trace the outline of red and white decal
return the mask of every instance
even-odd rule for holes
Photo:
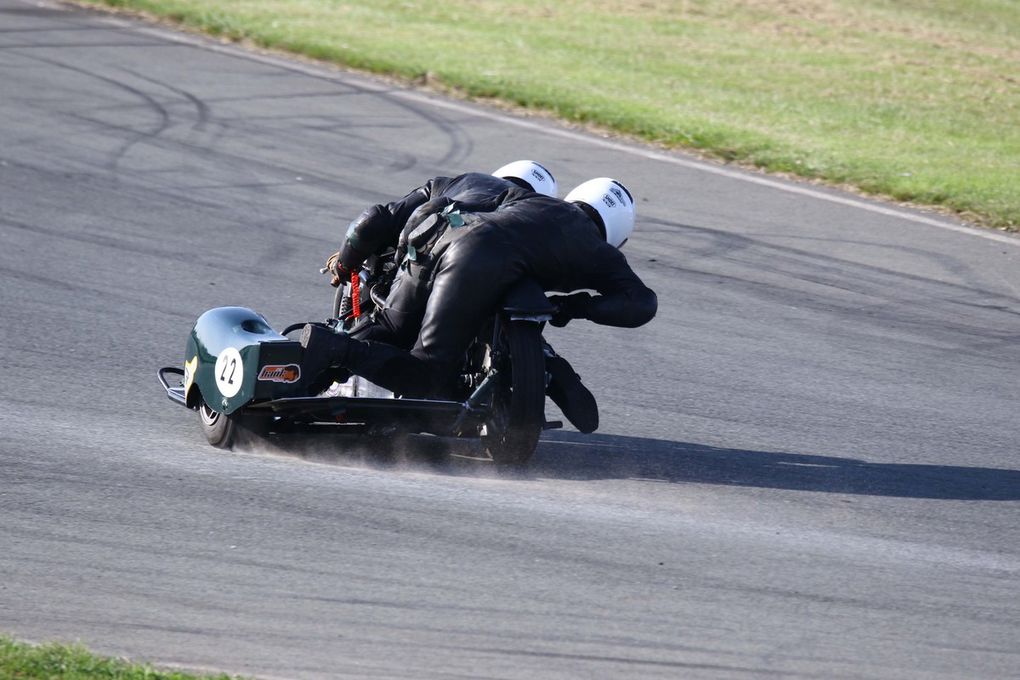
[[[289,364],[287,365],[267,365],[262,367],[258,376],[259,381],[283,383],[294,383],[299,382],[301,374],[299,365],[295,364]]]

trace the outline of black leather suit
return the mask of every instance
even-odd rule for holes
[[[397,247],[402,233],[406,234],[431,214],[441,211],[447,204],[454,203],[464,211],[485,212],[493,210],[500,202],[506,192],[517,187],[512,181],[481,173],[467,173],[454,177],[435,177],[395,202],[370,207],[351,223],[340,251],[340,263],[350,271],[356,271],[370,254]],[[383,341],[407,349],[414,345],[425,310],[428,293],[428,281],[410,280],[405,277],[396,283],[387,299],[386,307],[376,313],[373,324],[363,324],[353,336],[361,339]]]
[[[419,333],[410,352],[388,343],[351,339],[345,366],[354,373],[404,396],[443,396],[474,336],[511,286],[523,277],[531,277],[547,291],[595,290],[600,294],[589,299],[573,316],[612,326],[637,327],[653,319],[657,309],[656,295],[633,272],[621,251],[605,242],[593,221],[579,206],[513,186],[498,197],[498,207],[490,212],[467,213],[464,226],[450,227],[414,267],[403,265],[393,289],[406,285],[424,288],[427,296]]]
[[[499,202],[501,194],[517,186],[511,181],[481,173],[468,173],[453,177],[435,177],[398,200],[384,205],[376,205],[366,210],[349,225],[345,241],[340,250],[340,262],[350,271],[356,271],[368,256],[388,247],[396,247],[400,235],[405,226],[419,221],[429,213],[441,209],[443,203],[455,201],[473,211],[483,212],[493,209]],[[427,202],[434,203],[419,210]]]

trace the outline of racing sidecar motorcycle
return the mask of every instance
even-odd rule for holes
[[[171,401],[197,412],[208,443],[228,449],[242,432],[262,436],[278,433],[328,431],[391,437],[403,434],[429,434],[444,437],[474,438],[497,465],[518,466],[526,463],[534,452],[542,430],[561,426],[561,422],[546,422],[544,406],[547,381],[542,326],[555,311],[538,284],[525,280],[508,292],[499,308],[481,324],[481,330],[465,354],[456,394],[449,400],[401,398],[356,376],[323,391],[301,369],[304,350],[298,341],[287,336],[302,328],[305,322],[295,323],[278,333],[262,315],[246,307],[220,307],[201,314],[188,337],[183,368],[163,367],[156,374]],[[354,282],[337,289],[332,314],[323,324],[345,333],[368,321],[372,310],[382,304],[393,276],[393,261],[381,256],[370,258]]]

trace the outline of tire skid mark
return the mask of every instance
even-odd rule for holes
[[[611,664],[642,667],[657,667],[694,670],[704,670],[746,674],[754,677],[769,676],[800,677],[817,677],[813,674],[803,674],[782,670],[774,670],[758,667],[749,667],[719,664],[650,659],[575,653],[517,649],[505,647],[485,647],[466,645],[439,645],[439,647],[453,651],[464,651],[501,656],[523,657],[539,659],[556,659],[603,664]]]
[[[62,531],[58,528],[43,534],[44,538],[63,544],[98,546],[110,551],[111,554],[117,554],[125,550],[147,550],[148,546],[135,544],[130,541],[98,536],[81,536],[68,531]],[[278,561],[266,558],[257,558],[237,557],[231,561],[236,564],[271,570],[279,569],[281,565]],[[318,568],[310,564],[296,565],[287,563],[287,570],[294,573],[320,577],[328,577],[333,573],[329,568]],[[27,536],[37,536],[41,533],[38,526],[30,529],[4,528],[11,534]],[[193,559],[215,565],[222,565],[222,557],[217,555],[195,556]],[[384,576],[373,576],[367,575],[362,577],[365,581],[381,584],[392,582]]]
[[[271,246],[264,249],[262,253],[256,257],[252,267],[259,271],[272,271],[273,265],[300,251],[291,243],[289,238],[282,238]],[[268,229],[282,236],[288,235],[277,230],[283,220],[274,219],[255,222],[247,225],[256,229]]]
[[[781,237],[795,241],[819,242],[831,244],[852,245],[879,249],[901,255],[905,255],[937,265],[947,272],[954,275],[967,282],[966,286],[973,288],[979,288],[982,283],[974,268],[963,263],[957,258],[950,255],[941,255],[920,247],[901,244],[893,244],[844,238],[824,238],[804,236],[783,236]],[[1020,291],[1016,291],[1018,301],[1020,301]],[[836,258],[838,264],[843,264],[843,260]],[[947,284],[945,280],[939,279],[940,283]],[[826,257],[820,254],[815,257]]]
[[[220,128],[215,137],[202,143],[185,140],[167,140],[159,136],[169,125],[169,112],[161,106],[163,124],[157,130],[142,134],[119,150],[118,159],[128,152],[129,148],[142,141],[159,148],[170,148],[170,144],[192,151],[192,156],[207,157],[212,155],[231,164],[236,170],[240,170],[257,179],[257,172],[284,173],[292,177],[301,176],[320,184],[331,185],[342,191],[352,190],[362,193],[375,193],[363,187],[346,184],[336,175],[327,176],[304,169],[280,166],[249,156],[228,152],[213,148],[216,140],[235,127],[224,121],[215,121],[207,103],[191,93],[124,68],[127,73],[142,80],[162,87],[182,96],[195,106],[198,117],[193,129],[199,130],[212,122]],[[78,114],[70,115],[90,123],[112,129],[137,134],[136,130],[126,126],[94,119]],[[89,74],[113,85],[124,88],[160,106],[152,97],[121,82],[94,74]],[[407,155],[398,162],[390,167],[407,168],[415,166],[416,158]],[[273,129],[274,135],[284,138],[295,134],[286,130]],[[256,128],[256,133],[264,133],[264,128]]]
[[[121,70],[133,76],[138,79],[163,88],[169,91],[182,96],[194,106],[197,114],[196,120],[192,127],[193,130],[200,131],[204,130],[211,118],[210,109],[208,105],[192,93],[188,91],[142,74],[132,69],[122,67]]]
[[[396,99],[383,97],[389,102],[395,104],[430,123],[444,133],[448,139],[449,149],[443,157],[436,161],[436,165],[443,167],[454,165],[460,166],[473,152],[474,144],[470,136],[464,131],[460,125],[448,121],[437,115],[425,112],[423,108]]]
[[[81,171],[59,171],[22,161],[6,160],[9,165],[22,168],[38,174],[52,177],[59,176],[66,179],[73,178],[77,181],[84,180],[92,180],[98,182],[112,181],[118,183],[118,191],[122,194],[126,191],[133,190],[140,191],[139,200],[151,201],[154,195],[172,202],[181,202],[193,207],[202,207],[214,211],[222,211],[232,208],[226,202],[199,199],[194,194],[181,192],[191,191],[189,187],[181,187],[176,192],[171,185],[144,184],[138,181],[130,182],[117,178],[110,179],[104,174],[100,175],[93,172]],[[65,115],[70,118],[83,121],[96,126],[110,126],[106,122],[73,113]],[[90,164],[82,161],[87,167],[94,167],[105,174],[105,165]],[[129,128],[114,126],[121,130],[129,131]]]
[[[252,183],[228,183],[197,185],[192,185],[186,188],[190,191],[221,190],[251,190],[268,189],[294,186],[294,182],[254,182]]]
[[[215,153],[218,159],[228,162],[237,170],[263,171],[291,176],[302,176],[306,183],[315,183],[341,192],[377,195],[377,191],[371,188],[346,182],[341,176],[309,171],[307,168],[298,168],[277,164],[263,160],[257,156],[252,156],[216,149]],[[147,143],[159,148],[170,149],[177,147],[193,151],[197,155],[201,154],[207,147],[185,140],[169,140],[157,137],[148,139]],[[73,116],[101,126],[121,131],[129,131],[132,129],[121,125],[88,118],[79,114],[69,114]],[[181,187],[187,191],[189,187]]]
[[[139,79],[165,89],[183,97],[196,109],[196,119],[191,128],[194,133],[204,133],[210,123],[215,126],[215,131],[205,139],[200,148],[198,155],[206,157],[213,155],[218,144],[231,127],[226,122],[216,119],[207,101],[189,91],[145,75],[133,70],[124,68],[124,70]]]
[[[446,120],[437,112],[428,111],[425,104],[409,101],[399,96],[400,89],[390,89],[380,90],[352,83],[342,83],[324,74],[313,74],[285,64],[265,63],[270,67],[288,73],[298,73],[305,77],[312,78],[343,89],[342,95],[358,94],[380,99],[423,120],[441,132],[448,141],[446,153],[433,164],[442,167],[460,165],[470,156],[474,148],[474,142],[459,124]],[[406,158],[387,169],[394,171],[411,169],[417,165],[417,158]],[[118,87],[123,87],[137,95],[151,99],[148,95],[114,80],[91,73],[87,75],[99,78]],[[120,156],[121,157],[136,143],[160,134],[161,130],[152,135],[146,135],[134,140]],[[178,41],[167,40],[168,44],[189,44]],[[241,59],[238,55],[230,55]],[[67,66],[62,64],[54,64],[60,66]]]
[[[397,88],[383,89],[373,89],[353,83],[340,82],[334,77],[330,77],[326,74],[314,73],[284,63],[260,62],[268,66],[291,73],[299,73],[304,76],[348,91],[340,94],[347,96],[356,95],[384,100],[388,103],[421,119],[440,130],[448,141],[448,148],[445,155],[434,163],[439,166],[458,165],[468,158],[474,149],[474,143],[459,124],[445,119],[441,114],[425,110],[425,107],[414,102],[409,102],[398,96],[401,90]],[[401,169],[411,169],[416,163],[409,165],[400,165]]]
[[[196,113],[196,120],[192,127],[192,132],[202,132],[212,118],[211,109],[205,102],[191,92],[129,69],[122,69],[126,72],[139,79],[167,90],[183,97],[194,106]],[[282,241],[294,235],[279,229],[280,220],[276,220],[258,220],[246,222],[246,227],[261,230],[269,230],[281,237],[281,242],[266,250],[257,260],[257,264],[267,264],[282,257],[287,253],[294,252],[297,248]],[[176,148],[186,146],[195,151],[192,155],[207,158],[214,156],[220,160],[228,159],[227,155],[215,149],[217,143],[231,127],[223,122],[216,122],[217,130],[213,137],[201,143],[176,141]],[[236,168],[263,186],[293,186],[295,182],[261,182],[257,171],[252,167],[252,163],[238,163]],[[250,201],[268,202],[268,197],[266,192],[257,192]],[[291,176],[299,174],[295,170]]]
[[[141,99],[151,111],[157,115],[158,121],[152,129],[145,131],[133,130],[133,137],[125,142],[111,154],[105,165],[107,169],[115,175],[119,173],[119,164],[126,154],[137,144],[143,141],[155,139],[170,126],[170,117],[168,111],[154,98],[145,92],[112,78],[95,73],[86,69],[55,60],[33,55],[19,54],[21,56],[67,70],[101,81]]]
[[[119,251],[155,258],[164,263],[183,262],[208,268],[218,273],[226,271],[251,277],[253,270],[250,265],[226,262],[178,248],[163,248],[147,246],[113,236],[77,232],[71,233],[11,219],[0,215],[0,225],[50,237],[58,241],[65,240],[105,248],[114,252]],[[280,229],[281,219],[245,222],[246,228],[271,231],[290,241],[304,241],[313,243],[318,246],[322,243],[322,238]],[[267,264],[278,260],[286,253],[297,251],[294,246],[282,241],[273,245],[269,252],[259,258],[259,262]],[[300,281],[302,277],[283,273],[277,277],[287,281]],[[48,282],[49,278],[40,278],[38,282]]]
[[[63,49],[102,48],[106,49],[128,47],[167,47],[164,44],[152,42],[141,42],[133,43],[129,42],[117,43],[81,43],[62,42],[58,43],[33,43],[11,44],[0,44],[0,50],[17,49]]]
[[[111,301],[124,303],[130,308],[138,305],[140,298],[121,292],[124,288],[114,287],[101,288],[87,285],[83,280],[79,279],[73,285],[53,276],[32,273],[0,265],[0,276],[5,279],[24,281],[45,289],[53,289],[72,294],[65,298],[51,300],[55,304],[69,306],[79,309],[83,306],[82,302],[90,300],[105,307]],[[175,318],[192,319],[192,315],[161,307],[150,300],[145,300],[146,313],[157,312]],[[26,296],[22,291],[21,296]]]
[[[388,173],[397,173],[405,171],[418,166],[418,159],[415,155],[396,149],[389,149],[388,154],[389,161],[381,167]],[[351,126],[345,123],[331,123],[324,125],[303,125],[298,129],[316,133],[325,133],[333,135],[343,134],[346,139],[365,140],[371,144],[375,142],[362,135],[352,134],[351,130],[357,126]],[[375,130],[384,129],[402,130],[403,126],[396,125],[388,126],[375,124],[370,127]],[[376,158],[372,160],[378,161],[380,159]]]
[[[68,12],[63,8],[47,7],[39,5],[32,7],[0,7],[0,16],[6,15],[17,17],[40,17],[57,24],[75,26],[84,26],[93,25],[95,22],[87,22],[81,20],[73,14]],[[96,30],[101,30],[98,26]]]
[[[124,238],[99,234],[90,234],[79,232],[68,232],[60,229],[40,226],[0,216],[0,225],[53,238],[57,240],[67,240],[110,249],[116,251],[122,251],[161,259],[168,259],[185,262],[193,262],[194,258],[183,254],[179,250],[170,248],[150,247],[127,242]]]
[[[717,271],[678,266],[669,268],[680,276],[709,283],[726,283],[754,297],[771,303],[851,319],[855,325],[841,328],[840,333],[844,339],[854,336],[869,337],[862,329],[865,325],[876,325],[880,328],[911,332],[916,338],[910,342],[934,353],[947,354],[959,362],[959,350],[965,348],[974,354],[974,359],[984,349],[1010,343],[1016,332],[1001,331],[993,324],[980,324],[963,320],[951,323],[931,314],[930,310],[913,306],[907,301],[878,301],[872,304],[854,303],[821,296],[799,288],[764,282]],[[951,334],[979,339],[964,342],[960,337],[950,338]],[[1001,354],[990,354],[991,358],[1001,359]]]
[[[433,162],[438,166],[459,165],[470,156],[474,147],[473,141],[460,125],[446,120],[440,114],[425,110],[426,104],[408,101],[401,95],[403,90],[399,88],[374,88],[350,82],[339,81],[336,76],[317,73],[283,62],[264,60],[254,60],[258,63],[286,73],[293,73],[349,90],[341,94],[348,95],[355,94],[380,99],[425,121],[435,128],[441,131],[448,140],[448,146],[445,155]],[[246,61],[252,61],[251,55],[240,55],[228,50],[221,50],[221,54]],[[207,46],[185,42],[199,49],[217,49]]]
[[[62,28],[55,28],[51,27],[41,28],[34,27],[16,28],[0,28],[0,34],[11,33],[49,33],[73,31],[103,33],[108,32],[121,32],[130,33],[129,27],[107,27],[89,24],[90,25],[75,25]],[[0,9],[0,14],[6,13]]]
[[[254,135],[270,137],[276,140],[309,143],[308,136],[300,134],[304,131],[324,133],[331,139],[337,139],[341,133],[344,140],[363,140],[367,142],[366,149],[378,143],[364,135],[356,134],[351,131],[360,127],[375,129],[403,129],[403,125],[383,126],[374,124],[352,125],[344,121],[321,125],[307,124],[294,124],[284,127],[264,125],[258,122],[267,120],[284,122],[293,120],[294,116],[239,117],[229,119],[231,130],[241,130]],[[395,149],[385,149],[390,162],[380,163],[382,152],[367,152],[356,154],[350,146],[345,146],[343,152],[347,161],[356,160],[368,165],[375,165],[389,173],[402,172],[418,165],[418,158],[414,155]],[[319,120],[329,116],[314,116]]]
[[[685,248],[685,256],[692,255],[697,258],[724,259],[740,265],[742,261],[732,256],[737,252],[752,251],[761,255],[760,260],[750,264],[756,272],[765,272],[817,284],[830,286],[862,295],[887,296],[890,290],[904,292],[909,284],[917,284],[917,299],[931,299],[927,292],[936,287],[950,292],[939,300],[974,308],[992,309],[1020,316],[1020,298],[982,289],[977,281],[968,284],[956,283],[889,269],[883,267],[792,247],[768,243],[744,235],[649,217],[648,222],[671,227],[706,236],[718,245],[715,249]],[[971,270],[952,258],[936,255],[924,249],[868,243],[873,246],[902,251],[918,257],[925,258],[962,277]],[[909,305],[909,298],[902,297],[898,301]],[[672,266],[659,259],[659,266]],[[997,305],[989,305],[988,301],[994,301]]]
[[[868,334],[862,328],[875,325],[911,333],[918,344],[940,354],[957,354],[961,348],[980,356],[992,356],[1003,347],[1015,346],[1020,299],[971,285],[940,280],[790,247],[765,243],[746,236],[712,229],[657,220],[658,224],[665,224],[726,242],[725,253],[695,253],[694,257],[672,263],[658,259],[654,267],[707,283],[724,283],[758,299],[853,320],[855,326],[842,329],[844,337]],[[697,265],[707,257],[747,269],[744,273]],[[737,251],[753,252],[754,258],[735,256]],[[811,290],[796,286],[798,281],[817,287]],[[778,277],[779,281],[763,280],[763,275]],[[949,321],[940,316],[940,310],[951,316]]]
[[[162,262],[185,262],[192,265],[196,264],[213,269],[218,272],[228,271],[249,276],[253,274],[252,268],[246,264],[233,264],[229,262],[213,261],[191,252],[175,248],[162,248],[145,246],[127,242],[123,239],[97,234],[67,233],[54,228],[43,227],[14,220],[0,216],[0,225],[47,236],[60,240],[66,240],[158,259]],[[299,280],[299,277],[289,277],[281,273],[280,277],[290,280]],[[44,278],[45,282],[50,278]]]
[[[326,92],[318,91],[318,92],[274,94],[266,94],[207,98],[206,101],[210,103],[253,103],[258,101],[271,100],[282,100],[295,98],[299,99],[312,98],[324,98],[347,97],[362,94],[357,92]]]
[[[526,602],[516,602],[513,606],[492,604],[480,605],[467,605],[446,601],[401,601],[389,599],[349,597],[294,595],[293,600],[347,607],[363,607],[385,609],[406,612],[448,612],[460,615],[471,614],[480,614],[492,617],[524,617],[540,619],[546,615],[542,607]],[[638,615],[630,612],[616,611],[612,617],[617,624],[638,625],[651,619],[657,624],[666,626],[675,622],[671,617],[648,613]],[[698,646],[647,641],[642,648],[671,652],[681,651],[696,652],[704,651],[713,652],[719,650]],[[622,639],[609,633],[600,635],[585,635],[583,640],[590,643],[609,645],[619,644]],[[563,611],[558,614],[563,620],[582,622],[590,620],[590,614]],[[549,640],[546,635],[518,633],[517,639],[537,643]],[[449,628],[429,626],[427,630],[439,633],[449,633]],[[609,568],[620,568],[619,563],[604,563]],[[427,629],[419,625],[413,627],[414,631]]]
[[[281,114],[253,115],[237,115],[219,119],[220,123],[232,130],[242,130],[279,140],[293,139],[308,144],[307,136],[301,135],[302,130],[326,134],[331,140],[368,139],[362,136],[353,135],[351,131],[358,128],[403,130],[407,126],[400,124],[383,124],[376,120],[365,122],[342,118],[338,113],[320,113],[305,115],[295,115],[292,111]],[[275,95],[271,94],[207,99],[207,102],[242,102],[269,100],[293,100],[297,102],[307,97],[322,98],[364,96],[365,92],[335,81],[326,81],[339,88],[346,88],[341,91],[300,93]],[[389,149],[395,159],[388,163],[381,163],[378,155],[363,154],[361,160],[368,165],[375,165],[390,173],[403,171],[415,167],[418,163],[417,157],[397,149]],[[285,125],[279,126],[258,125],[257,121],[274,121]],[[349,155],[351,150],[346,143],[341,147]],[[377,140],[370,140],[374,145]]]
[[[75,293],[80,292],[81,287],[70,283],[60,278],[47,275],[39,274],[16,269],[2,265],[0,265],[0,271],[8,286],[11,280],[28,282],[50,288],[55,288],[63,292],[70,292]],[[20,294],[23,298],[24,293]]]

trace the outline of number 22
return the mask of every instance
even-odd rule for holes
[[[233,378],[236,368],[237,360],[231,357],[229,365],[225,364],[222,372],[219,378],[220,382],[225,382],[228,384],[233,385]],[[228,377],[227,373],[228,369],[230,372]]]

